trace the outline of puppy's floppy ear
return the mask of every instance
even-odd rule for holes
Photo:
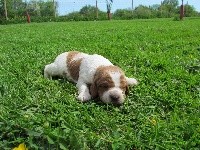
[[[130,78],[126,77],[127,83],[129,85],[138,85],[138,81],[136,79],[132,78]]]
[[[98,97],[98,93],[97,88],[95,83],[92,83],[89,88],[90,89],[90,93],[92,97],[93,98],[94,98]]]
[[[128,95],[129,93],[129,87],[127,85],[126,88],[125,95]]]

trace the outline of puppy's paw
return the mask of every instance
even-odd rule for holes
[[[77,98],[79,101],[83,102],[87,101],[91,99],[91,95],[90,94],[85,92],[84,94],[83,92],[79,94]]]

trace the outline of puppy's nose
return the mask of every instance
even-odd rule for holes
[[[119,95],[110,95],[110,97],[113,102],[117,102],[119,99],[120,98]]]

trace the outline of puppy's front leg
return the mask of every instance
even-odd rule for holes
[[[86,84],[82,82],[78,82],[76,86],[78,89],[78,94],[79,94],[77,98],[79,100],[82,102],[83,102],[87,101],[91,99],[91,96],[89,92],[89,88],[88,88],[87,84]]]

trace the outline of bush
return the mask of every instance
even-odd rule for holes
[[[173,21],[180,21],[181,20],[179,15],[176,15],[173,19]]]
[[[25,17],[19,17],[15,18],[12,18],[8,20],[7,20],[4,18],[0,18],[0,23],[1,25],[12,24],[25,23],[27,22]]]
[[[124,9],[119,9],[117,10],[116,10],[113,16],[113,19],[121,19],[123,20],[128,19],[126,20],[130,19],[133,19],[133,14],[132,10]]]

